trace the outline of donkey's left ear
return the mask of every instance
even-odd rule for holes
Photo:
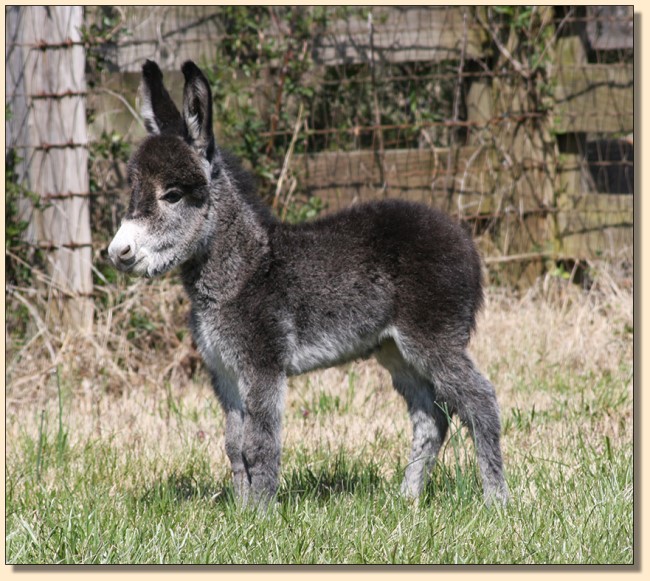
[[[183,102],[183,116],[190,144],[202,155],[211,161],[215,150],[215,144],[212,126],[212,98],[209,83],[199,68],[191,61],[186,61],[181,68],[185,79]]]

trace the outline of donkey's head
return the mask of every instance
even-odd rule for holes
[[[168,271],[186,261],[199,252],[209,238],[211,201],[210,188],[212,164],[216,151],[212,125],[212,105],[209,84],[199,68],[190,60],[181,67],[185,78],[182,116],[164,86],[162,73],[156,63],[148,60],[143,67],[141,90],[142,103],[141,112],[149,135],[130,159],[127,172],[131,195],[127,213],[108,250],[110,259],[118,269],[148,276],[155,276]]]

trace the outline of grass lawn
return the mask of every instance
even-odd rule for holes
[[[240,509],[233,501],[223,441],[223,416],[204,373],[195,363],[189,337],[182,330],[187,306],[178,287],[166,281],[136,283],[100,311],[94,333],[87,336],[65,334],[46,324],[31,340],[8,339],[6,417],[6,556],[8,564],[99,563],[229,563],[568,564],[633,564],[633,476],[632,295],[605,278],[588,292],[544,282],[516,300],[492,289],[470,349],[479,366],[495,384],[501,406],[504,458],[512,501],[504,508],[487,508],[483,504],[473,445],[456,422],[424,494],[417,504],[400,498],[399,485],[410,449],[410,427],[404,403],[392,388],[388,374],[370,360],[291,379],[285,416],[281,484],[277,503],[266,513]]]

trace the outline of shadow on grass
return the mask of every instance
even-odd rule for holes
[[[338,455],[332,463],[321,466],[315,469],[307,465],[286,472],[283,476],[283,482],[278,492],[278,497],[281,502],[290,499],[313,499],[324,501],[336,496],[353,494],[372,495],[378,491],[385,489],[389,486],[385,479],[380,476],[378,467],[372,463],[368,464],[347,460],[344,456]]]
[[[371,495],[390,485],[379,475],[378,469],[373,465],[350,464],[337,460],[334,464],[316,469],[306,466],[289,471],[282,475],[282,482],[278,491],[277,498],[280,503],[296,500],[313,499],[324,502],[336,496],[358,494]],[[224,481],[211,480],[208,475],[198,476],[190,471],[183,473],[174,473],[167,478],[153,483],[144,493],[135,499],[137,503],[152,506],[164,505],[169,503],[178,504],[195,501],[211,502],[218,506],[231,507],[236,506],[233,487],[229,478]]]
[[[448,465],[437,463],[433,470],[420,499],[421,505],[426,506],[433,504],[452,502],[454,505],[478,502],[482,501],[483,493],[476,465],[472,461],[469,465],[461,467],[454,463]]]
[[[333,461],[315,468],[307,464],[283,471],[277,497],[280,503],[309,499],[324,502],[337,497],[351,495],[375,497],[379,494],[398,495],[403,470],[398,468],[394,476],[389,480],[381,476],[378,466],[373,463],[364,463],[337,456]],[[197,474],[191,470],[183,472],[175,472],[166,479],[153,483],[136,501],[148,505],[171,503],[178,504],[197,500],[214,503],[218,506],[231,507],[237,505],[230,477],[220,481],[212,479],[209,474]],[[477,501],[482,498],[482,489],[474,466],[465,466],[462,470],[457,466],[446,466],[438,464],[434,469],[419,502],[425,506],[442,502],[464,503]]]
[[[184,473],[173,473],[166,479],[153,483],[136,501],[147,505],[162,504],[169,502],[177,504],[196,500],[212,502],[218,505],[228,505],[234,503],[234,495],[232,487],[229,482],[220,482],[213,479],[208,475],[197,476],[190,471]]]

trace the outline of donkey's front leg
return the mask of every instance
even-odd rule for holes
[[[246,387],[246,414],[244,420],[242,454],[245,467],[250,483],[249,501],[255,504],[268,504],[277,491],[280,466],[281,446],[281,426],[286,386],[286,378],[280,374],[273,376],[267,373],[255,375]]]
[[[246,502],[250,486],[250,482],[245,467],[242,454],[242,447],[245,415],[244,404],[236,381],[231,374],[226,373],[222,368],[212,373],[213,388],[222,406],[224,412],[226,424],[225,429],[225,450],[231,464],[234,489],[236,498]]]

